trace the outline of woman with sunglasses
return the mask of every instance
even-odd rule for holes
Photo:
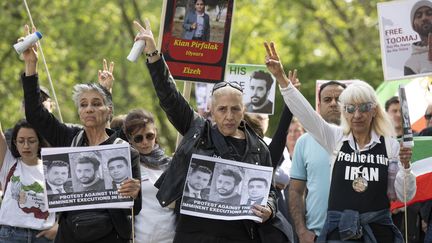
[[[154,185],[159,189],[156,196],[162,206],[166,207],[174,202],[178,209],[182,199],[191,156],[195,154],[232,160],[252,164],[270,167],[271,161],[270,154],[266,145],[258,136],[243,120],[245,108],[243,101],[243,93],[241,87],[233,83],[221,82],[214,85],[211,100],[211,113],[213,122],[200,116],[192,108],[176,88],[174,81],[164,60],[158,53],[153,35],[148,20],[146,20],[145,28],[135,21],[135,24],[141,33],[135,38],[146,42],[144,52],[147,57],[147,66],[151,75],[153,84],[161,106],[170,121],[183,137],[173,157],[171,164]],[[212,243],[223,242],[227,243],[242,242],[258,243],[275,242],[288,242],[283,232],[277,229],[273,230],[277,212],[275,190],[272,185],[268,195],[267,205],[254,205],[250,208],[254,214],[262,219],[262,224],[251,220],[229,220],[211,219],[183,214],[178,214],[174,243],[192,242],[197,243]]]
[[[26,242],[39,243],[52,242],[56,234],[58,225],[55,222],[55,213],[48,213],[48,209],[44,202],[44,194],[45,182],[43,172],[43,165],[40,159],[40,151],[46,144],[40,134],[25,120],[21,120],[15,124],[12,133],[12,141],[10,151],[8,147],[0,123],[0,181],[4,195],[3,201],[0,210],[0,242],[5,242],[28,243]]]
[[[60,147],[97,146],[123,142],[114,131],[105,127],[113,114],[113,106],[112,97],[108,90],[100,84],[92,83],[74,85],[73,100],[76,106],[82,126],[69,126],[59,121],[41,105],[39,101],[40,91],[38,81],[37,65],[38,61],[37,45],[29,47],[23,54],[25,65],[25,72],[21,77],[23,86],[26,116],[30,124],[54,147]],[[55,241],[65,243],[89,242],[118,243],[130,242],[132,230],[131,213],[138,214],[141,208],[139,158],[138,153],[131,148],[131,161],[132,177],[122,182],[118,191],[121,196],[130,197],[134,199],[133,209],[98,208],[63,212],[59,218],[59,226]],[[29,27],[25,26],[26,35],[29,35]]]
[[[390,216],[390,201],[396,199],[403,201],[409,201],[414,195],[416,191],[415,177],[410,170],[410,161],[412,150],[408,148],[400,147],[398,142],[394,137],[394,129],[390,120],[383,109],[379,106],[375,92],[369,84],[361,81],[349,85],[338,98],[343,108],[340,127],[325,122],[314,110],[303,96],[294,88],[290,80],[297,74],[290,71],[288,77],[285,73],[273,42],[269,44],[266,41],[265,46],[267,54],[266,59],[267,68],[276,78],[280,86],[285,102],[311,135],[331,154],[331,180],[327,219],[323,230],[317,242],[324,242],[328,240],[339,242],[344,241],[357,242],[403,242],[401,234],[393,223]],[[396,161],[399,165],[395,181],[391,180],[393,169],[389,170],[391,161]],[[405,196],[403,186],[405,182],[406,188]]]
[[[154,119],[153,114],[143,109],[135,109],[128,113],[124,121],[124,131],[130,143],[140,154],[141,185],[142,199],[142,207],[141,211],[135,218],[135,242],[158,243],[172,243],[175,231],[175,215],[173,210],[169,208],[162,208],[156,197],[157,189],[154,185],[161,175],[168,167],[171,161],[171,157],[166,156],[164,151],[158,143],[157,136],[157,131]]]

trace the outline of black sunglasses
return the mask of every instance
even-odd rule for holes
[[[430,120],[432,117],[432,113],[428,113],[430,114],[425,114],[424,117],[426,120]]]
[[[135,136],[131,139],[136,143],[140,143],[144,140],[144,136],[140,134]],[[145,139],[149,141],[153,140],[154,138],[155,140],[155,133],[149,133],[145,134]]]
[[[239,84],[235,82],[231,82],[224,81],[220,82],[219,82],[214,85],[212,91],[212,96],[214,92],[219,89],[224,87],[229,86],[241,92],[242,94],[243,92],[243,90]]]

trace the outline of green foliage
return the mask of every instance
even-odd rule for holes
[[[287,1],[265,0],[236,0],[229,62],[238,63],[263,64],[265,55],[265,51],[262,44],[265,40],[274,40],[286,69],[298,69],[302,87],[302,92],[314,106],[315,79],[349,79],[356,78],[368,81],[375,87],[383,80],[381,67],[376,1],[296,0]],[[142,57],[138,63],[131,63],[125,59],[133,43],[133,38],[136,32],[133,28],[132,21],[137,18],[141,23],[144,18],[149,18],[155,35],[158,36],[162,4],[162,0],[130,0],[102,1],[40,0],[28,2],[35,24],[43,34],[42,45],[57,95],[64,121],[71,123],[80,123],[76,111],[71,99],[71,90],[75,83],[97,81],[97,70],[102,68],[102,58],[115,62],[114,74],[116,78],[113,91],[116,114],[126,113],[132,108],[145,108],[155,114],[160,132],[160,143],[171,153],[174,149],[176,134],[173,128],[160,108]],[[23,25],[30,22],[22,1],[11,0],[1,2],[0,26],[3,36],[0,46],[0,117],[4,129],[11,127],[23,114],[21,110],[22,91],[19,76],[25,68],[12,47],[18,37],[23,35]],[[281,96],[277,95],[275,116],[271,120],[270,135],[276,127],[283,103]],[[40,57],[39,72],[41,83],[49,88],[47,76]],[[182,82],[177,85],[182,89]]]

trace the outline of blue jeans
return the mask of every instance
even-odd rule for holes
[[[328,211],[326,221],[317,242],[322,243],[327,242],[327,237],[329,233],[336,229],[338,229],[341,238],[352,239],[358,236],[358,237],[363,236],[363,243],[378,243],[369,224],[374,223],[390,227],[394,235],[394,239],[393,243],[403,243],[403,238],[397,227],[393,223],[391,218],[389,209],[382,209],[384,210],[359,214],[358,212],[351,210],[344,210],[343,212],[335,211]],[[343,242],[343,240],[339,240],[331,242]]]
[[[0,243],[49,243],[53,242],[53,241],[43,237],[36,238],[36,235],[41,231],[26,228],[22,228],[10,226],[2,225],[0,227]]]

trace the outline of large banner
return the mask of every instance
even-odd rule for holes
[[[409,1],[394,1],[378,3],[378,12],[381,46],[381,52],[384,76],[384,80],[391,80],[430,75],[432,71],[432,50],[429,49],[428,41],[428,34],[432,32],[432,21],[426,16],[431,15],[427,12],[432,10],[432,2],[428,0],[417,1],[411,0]]]
[[[44,167],[44,173],[46,185],[46,199],[49,212],[71,211],[83,209],[106,208],[129,208],[134,205],[132,197],[124,197],[118,194],[117,189],[124,180],[132,177],[130,150],[129,143],[122,144],[80,147],[48,148],[43,148],[41,153]]]
[[[180,213],[188,215],[213,219],[228,220],[233,220],[248,219],[261,222],[263,220],[252,213],[251,207],[255,204],[266,205],[271,184],[273,169],[274,168],[244,163],[212,157],[193,154],[191,160],[187,176],[180,208]]]
[[[193,81],[215,83],[223,80],[230,42],[232,19],[234,4],[234,0],[199,1],[185,0],[165,0],[160,33],[161,47],[162,52],[173,77],[178,80]]]

